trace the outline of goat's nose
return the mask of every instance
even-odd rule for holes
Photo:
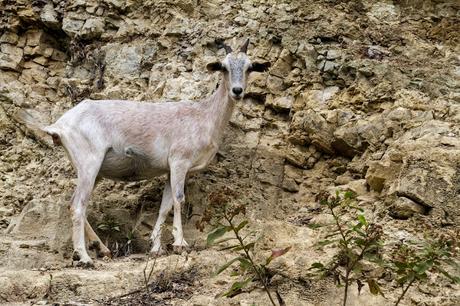
[[[243,89],[240,87],[233,87],[232,90],[234,94],[238,96],[239,95],[242,93]]]

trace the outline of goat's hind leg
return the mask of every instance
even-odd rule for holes
[[[72,236],[74,251],[74,259],[78,261],[77,266],[92,266],[93,263],[87,252],[85,240],[85,227],[87,230],[86,210],[88,201],[95,184],[97,176],[105,155],[105,150],[98,150],[86,142],[81,141],[79,142],[75,141],[68,143],[64,143],[65,148],[73,164],[78,176],[76,189],[72,198],[71,210],[71,214],[73,226],[73,231]],[[83,149],[87,154],[79,154]],[[97,236],[91,228],[91,234]]]
[[[89,249],[94,248],[96,248],[98,256],[107,257],[112,257],[111,251],[108,248],[102,241],[93,229],[85,216],[85,237],[86,245],[87,245]],[[97,185],[100,180],[100,177],[97,177],[93,189],[96,188]]]
[[[111,251],[105,245],[94,231],[93,229],[86,218],[85,216],[85,235],[88,241],[88,247],[89,247],[93,245],[97,247],[98,253],[104,257],[111,257]]]
[[[168,176],[163,193],[161,204],[159,211],[157,220],[154,228],[151,235],[152,247],[150,253],[155,256],[162,255],[164,251],[161,246],[161,237],[162,227],[167,217],[167,216],[173,205],[173,201],[171,191],[171,184]]]

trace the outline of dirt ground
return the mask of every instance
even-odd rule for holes
[[[289,252],[270,263],[270,269],[279,273],[271,279],[270,290],[277,290],[287,305],[341,305],[343,288],[337,287],[332,277],[314,279],[308,270],[313,262],[329,260],[336,252],[331,246],[321,250],[315,247],[327,229],[315,229],[315,224],[329,224],[333,220],[316,198],[321,191],[352,190],[367,219],[383,226],[386,257],[403,243],[424,240],[424,236],[459,233],[460,216],[460,5],[455,1],[270,1],[176,0],[152,1],[84,0],[54,1],[0,1],[0,303],[12,305],[265,305],[271,304],[259,283],[253,283],[233,298],[217,297],[233,283],[232,268],[213,278],[213,272],[236,254],[205,244],[209,226],[202,232],[196,226],[209,204],[209,195],[225,186],[239,194],[234,201],[246,205],[246,215],[255,243],[255,259],[264,260],[274,248],[292,247]],[[216,157],[207,170],[187,178],[184,213],[184,233],[191,249],[181,254],[172,253],[171,216],[167,219],[163,244],[169,253],[156,259],[148,258],[149,239],[158,211],[165,178],[128,183],[103,180],[93,192],[87,218],[114,255],[112,259],[95,258],[94,269],[76,268],[72,260],[71,223],[68,207],[75,183],[75,174],[62,148],[55,147],[18,123],[13,115],[21,109],[30,109],[45,122],[51,122],[84,99],[126,99],[153,102],[203,99],[212,93],[219,81],[219,75],[206,72],[206,63],[223,58],[225,51],[219,48],[222,41],[235,46],[250,38],[249,57],[273,64],[268,72],[252,74],[244,101],[237,104]],[[439,274],[429,273],[426,282],[413,285],[400,305],[460,305],[460,288]],[[349,305],[393,305],[401,291],[392,274],[382,272],[375,277],[385,296],[371,294],[365,285],[359,295],[355,283],[350,288]],[[144,274],[152,268],[152,274],[147,286]]]

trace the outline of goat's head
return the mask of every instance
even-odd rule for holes
[[[222,72],[230,98],[234,100],[238,100],[242,99],[245,93],[248,77],[251,72],[262,72],[267,70],[270,66],[270,62],[252,62],[246,54],[249,43],[249,39],[247,39],[245,43],[240,47],[238,51],[234,51],[227,45],[223,44],[227,54],[223,61],[210,63],[207,66],[208,71],[214,72],[215,71],[220,71]]]

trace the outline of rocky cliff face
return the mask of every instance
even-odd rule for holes
[[[83,99],[181,100],[206,98],[216,87],[219,76],[206,73],[205,64],[224,56],[224,51],[218,48],[222,41],[237,44],[247,37],[252,38],[248,54],[253,58],[272,62],[269,73],[252,75],[246,99],[237,105],[216,161],[205,172],[192,176],[187,183],[186,239],[194,244],[188,257],[173,255],[159,259],[158,270],[173,266],[197,266],[201,271],[194,281],[194,293],[187,302],[173,296],[170,302],[179,305],[206,305],[213,303],[214,295],[227,287],[228,278],[208,279],[209,272],[231,255],[205,247],[205,234],[195,229],[195,222],[205,209],[207,194],[221,186],[228,186],[239,193],[239,200],[248,204],[248,216],[255,230],[263,235],[257,247],[263,253],[274,247],[292,246],[295,251],[278,260],[275,267],[297,282],[280,281],[280,290],[288,305],[331,305],[339,302],[340,294],[330,280],[312,282],[306,275],[310,264],[326,254],[312,248],[319,235],[306,225],[328,219],[314,199],[320,190],[350,189],[357,193],[359,204],[370,218],[382,224],[388,241],[421,238],[420,226],[429,225],[433,231],[457,230],[460,223],[460,26],[459,7],[456,1],[261,1],[181,0],[147,1],[94,0],[46,1],[2,0],[0,18],[0,226],[4,232],[0,240],[0,299],[5,302],[47,299],[59,301],[94,301],[121,294],[141,286],[143,264],[130,257],[121,257],[107,263],[100,261],[96,272],[70,268],[70,220],[67,209],[74,185],[74,173],[62,149],[52,147],[16,122],[13,115],[20,109],[34,109],[45,122],[51,122]],[[95,226],[111,224],[120,228],[109,233],[101,226],[99,232],[118,251],[128,239],[133,242],[130,251],[140,254],[148,249],[148,236],[156,219],[164,178],[136,183],[101,182],[93,194],[88,220]],[[452,305],[460,303],[458,292],[433,277],[428,283],[409,292],[413,304]],[[356,304],[388,305],[388,300],[353,292],[352,302]],[[256,290],[233,298],[242,304],[265,303],[263,293]],[[393,284],[382,279],[391,301]],[[48,293],[51,274],[54,289]],[[221,299],[217,304],[232,303],[227,299]]]

